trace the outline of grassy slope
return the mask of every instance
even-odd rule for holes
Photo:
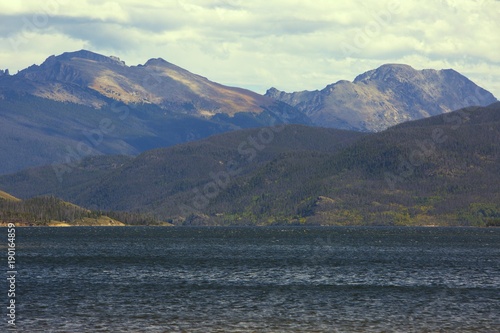
[[[2,199],[8,201],[12,201],[16,202],[21,201],[21,200],[5,192],[0,190],[0,199]]]

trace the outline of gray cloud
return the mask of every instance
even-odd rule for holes
[[[104,2],[91,0],[73,2],[68,0],[24,1],[22,5],[6,0],[0,0],[0,41],[3,46],[0,52],[0,68],[10,68],[14,71],[42,61],[49,55],[85,48],[101,53],[118,55],[129,64],[143,63],[152,57],[162,57],[189,70],[221,83],[246,87],[262,92],[270,86],[285,90],[319,89],[340,79],[353,79],[357,74],[389,62],[407,63],[416,68],[454,68],[500,97],[500,45],[497,35],[500,30],[500,2],[492,0],[393,1],[341,1],[321,0],[313,2],[293,2],[282,0],[267,0],[243,1],[237,0],[149,1],[129,0]]]

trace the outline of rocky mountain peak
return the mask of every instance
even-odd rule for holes
[[[144,65],[145,66],[171,66],[172,64],[162,58],[151,58],[153,59],[149,59]]]
[[[368,71],[364,73],[359,75],[354,79],[353,83],[365,82],[374,80],[383,81],[387,81],[392,79],[396,79],[399,81],[405,81],[411,79],[418,71],[408,65],[402,64],[385,64],[376,69]]]
[[[272,98],[279,99],[282,94],[286,94],[286,92],[281,91],[275,88],[276,87],[271,87],[266,91],[265,96],[271,97]]]
[[[274,116],[281,121],[290,121],[290,111],[302,122],[309,123],[309,119],[296,109],[287,105],[245,89],[224,86],[159,58],[150,59],[144,65],[128,66],[116,56],[104,56],[84,49],[74,52],[67,52],[60,55],[48,57],[41,65],[33,65],[21,71],[10,79],[4,76],[0,82],[0,95],[3,89],[12,89],[14,80],[16,83],[15,90],[22,91],[35,96],[63,102],[70,102],[98,108],[109,105],[111,100],[119,101],[128,104],[152,104],[170,111],[199,117],[205,119],[219,115],[233,116],[240,113],[251,113],[253,118],[256,114],[275,112]]]
[[[27,79],[39,82],[53,83],[55,81],[81,85],[83,86],[89,84],[92,80],[93,67],[98,68],[87,63],[89,61],[102,67],[115,66],[126,67],[125,63],[115,56],[105,56],[86,50],[71,52],[66,52],[58,56],[52,55],[47,58],[41,65],[33,65],[19,72],[18,75]]]
[[[274,87],[269,88],[266,92],[266,95],[273,95],[280,92],[279,90]]]
[[[58,56],[52,56],[47,59],[44,63],[50,63],[54,61],[67,61],[71,60],[75,58],[89,60],[107,64],[113,64],[124,65],[124,62],[119,59],[118,57],[114,56],[106,56],[102,55],[86,50],[82,50],[77,51],[73,52],[66,52]]]
[[[289,93],[271,89],[265,95],[281,101],[298,108],[312,119],[313,123],[323,126],[364,131],[379,131],[400,123],[440,114],[470,106],[485,106],[497,101],[492,94],[475,84],[463,75],[451,69],[441,70],[428,69],[417,70],[408,65],[402,64],[385,64],[376,69],[371,70],[357,76],[353,82],[342,80],[327,86],[320,91],[304,91]]]

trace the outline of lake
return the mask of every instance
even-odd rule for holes
[[[350,332],[500,332],[500,228],[324,227],[219,227],[73,227],[69,228],[17,228],[16,253],[17,282],[16,291],[16,332]],[[4,278],[3,285],[5,306],[8,287]],[[7,255],[0,259],[7,272]],[[6,328],[6,307],[2,305],[4,322]],[[6,239],[1,248],[8,248]]]

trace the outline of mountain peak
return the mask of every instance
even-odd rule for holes
[[[412,77],[417,71],[412,67],[408,65],[404,64],[384,64],[376,69],[368,71],[364,73],[359,75],[354,79],[353,83],[364,82],[371,80],[380,80],[384,81],[391,77],[407,78],[407,79]]]
[[[274,100],[245,89],[225,86],[193,73],[161,58],[149,59],[144,65],[128,66],[117,57],[98,54],[87,50],[81,50],[50,56],[40,65],[33,65],[21,71],[12,78],[7,78],[1,74],[0,87],[0,95],[3,88],[12,90],[14,80],[17,80],[16,90],[23,91],[29,94],[58,101],[69,102],[100,108],[111,103],[110,99],[130,104],[142,103],[153,104],[161,108],[206,119],[217,115],[232,116],[238,113],[252,113],[252,117],[258,114],[276,111],[276,117],[282,121],[290,122],[289,111],[294,114],[300,122],[310,122],[307,118],[297,110],[289,106],[278,103]]]
[[[148,60],[145,64],[145,66],[169,66],[173,65],[162,58],[161,57],[159,58],[152,58]]]
[[[91,60],[104,63],[123,63],[118,57],[114,56],[106,56],[86,50],[83,49],[78,51],[72,52],[67,52],[55,57],[61,60],[70,60],[74,58],[79,58],[84,59]]]
[[[82,50],[71,52],[66,52],[58,56],[52,55],[45,60],[39,67],[51,67],[54,63],[62,61],[70,61],[74,59],[82,59],[89,60],[101,63],[110,64],[117,64],[125,67],[125,62],[120,60],[117,56],[106,56],[86,50]]]
[[[323,90],[314,92],[298,92],[292,93],[280,92],[270,89],[266,95],[296,107],[310,117],[314,124],[323,126],[366,131],[379,131],[402,122],[432,116],[470,106],[486,106],[496,101],[495,97],[458,72],[450,69],[442,70],[427,69],[417,70],[408,65],[402,64],[385,64],[376,69],[371,70],[357,76],[353,82],[341,81],[326,86]]]
[[[280,93],[281,93],[281,91],[274,87],[269,88],[266,92],[265,95],[276,95]]]

